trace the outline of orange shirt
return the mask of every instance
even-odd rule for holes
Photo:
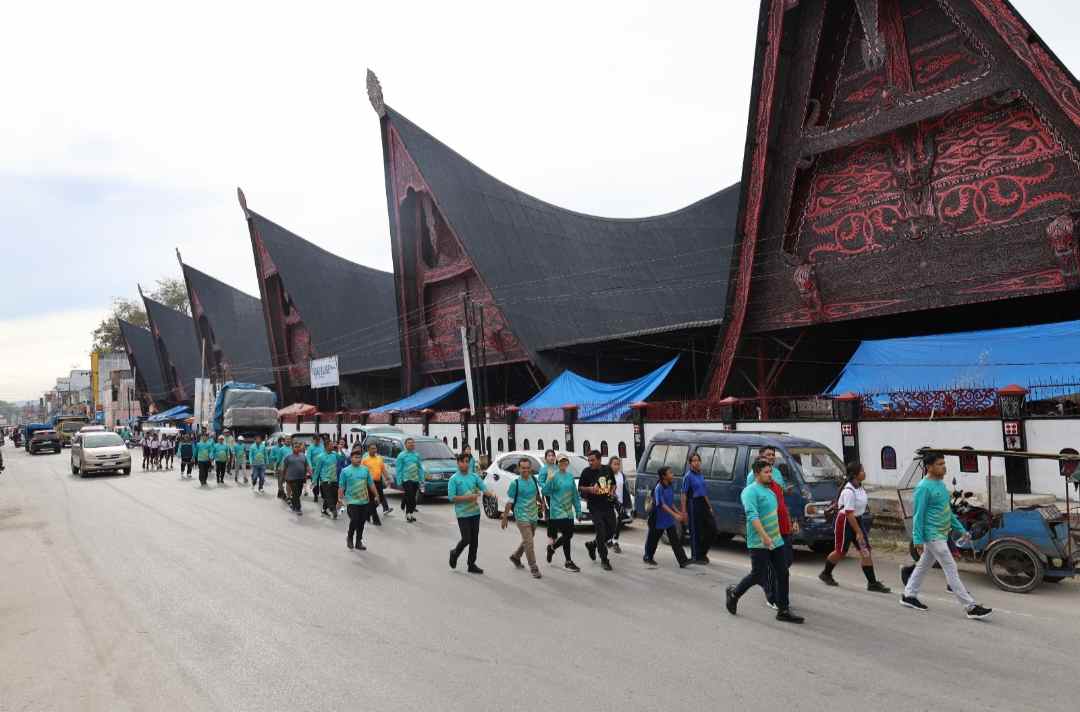
[[[371,476],[374,481],[381,481],[385,466],[382,457],[377,454],[374,457],[370,456],[365,456],[362,460],[362,465],[367,468]]]

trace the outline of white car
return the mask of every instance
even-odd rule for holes
[[[115,432],[81,432],[73,439],[71,451],[71,464],[72,474],[84,476],[96,472],[111,471],[129,475],[131,471],[131,456],[123,439]]]
[[[518,450],[499,454],[485,472],[484,477],[487,490],[483,499],[485,514],[491,519],[499,518],[507,500],[507,496],[511,483],[518,478],[517,469],[521,459],[526,458],[531,461],[534,476],[540,471],[544,458],[545,450]],[[557,458],[569,457],[568,470],[573,474],[576,483],[581,472],[588,467],[588,461],[582,456],[564,451],[557,451]],[[582,496],[581,507],[581,516],[578,522],[583,524],[591,521],[586,500]],[[630,522],[633,513],[627,510],[624,514],[622,522]]]

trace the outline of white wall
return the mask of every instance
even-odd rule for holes
[[[1027,449],[1032,452],[1058,453],[1064,448],[1069,447],[1080,451],[1080,419],[1041,419],[1025,421]],[[1060,498],[1065,498],[1066,478],[1061,477],[1058,461],[1049,461],[1031,460],[1029,468],[1033,492],[1055,494]]]
[[[966,446],[978,449],[1000,450],[1003,446],[1000,420],[946,420],[930,421],[902,420],[898,421],[861,421],[859,425],[860,459],[866,470],[868,483],[882,485],[894,485],[913,459],[916,450],[925,446],[948,448],[961,448]],[[946,461],[948,469],[947,482],[955,476],[962,488],[977,492],[986,492],[987,458],[978,458],[979,473],[960,473],[959,458],[948,457]],[[881,470],[881,449],[886,446],[894,447],[897,457],[897,470]],[[1004,475],[1003,461],[995,460],[993,473]]]

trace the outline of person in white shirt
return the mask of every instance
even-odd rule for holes
[[[877,580],[871,556],[871,550],[866,523],[866,515],[868,504],[868,496],[862,484],[866,476],[865,470],[859,462],[847,464],[847,481],[841,490],[837,503],[838,507],[834,525],[834,551],[828,555],[824,569],[818,576],[821,581],[830,586],[839,586],[832,574],[833,569],[846,555],[852,543],[856,544],[860,554],[862,569],[867,581],[867,591],[889,593],[891,589]]]
[[[617,553],[621,553],[621,548],[619,544],[619,537],[625,512],[631,505],[628,485],[625,474],[622,470],[620,457],[612,456],[609,460],[608,466],[613,473],[615,482],[613,493],[615,500],[615,508],[616,518],[615,529],[611,538],[608,543],[608,548]]]

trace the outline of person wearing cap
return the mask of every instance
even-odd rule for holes
[[[239,436],[235,441],[232,448],[233,462],[233,469],[234,483],[239,483],[241,472],[245,469],[247,450],[243,436]],[[247,476],[244,472],[244,483],[247,484]]]

